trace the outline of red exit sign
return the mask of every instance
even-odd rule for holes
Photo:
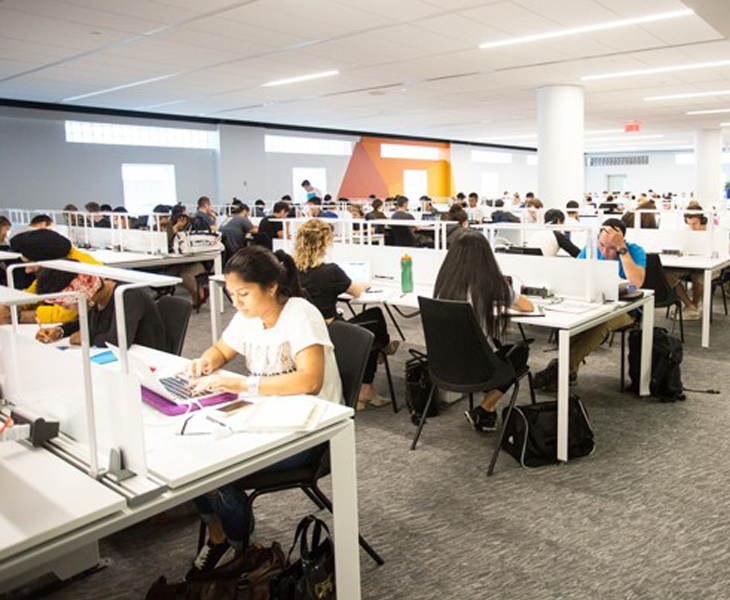
[[[641,122],[639,121],[632,121],[625,123],[625,132],[636,132],[640,131],[641,127]]]

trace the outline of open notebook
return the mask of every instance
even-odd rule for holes
[[[268,398],[261,398],[252,406],[230,417],[227,421],[232,428],[251,432],[278,432],[311,431],[318,425],[326,409],[324,405],[305,395]]]

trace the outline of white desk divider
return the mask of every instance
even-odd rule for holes
[[[111,415],[112,432],[111,436],[115,443],[110,452],[110,471],[117,479],[121,480],[133,474],[146,476],[146,465],[140,389],[138,385],[130,387],[123,378],[128,378],[128,360],[124,303],[124,291],[141,287],[159,287],[180,284],[181,278],[164,275],[64,260],[54,260],[12,266],[8,269],[10,281],[13,281],[12,272],[16,267],[39,266],[68,272],[92,275],[114,280],[128,285],[118,285],[115,291],[116,322],[119,348],[120,374],[124,377],[114,385],[105,384],[106,376],[99,374],[100,387],[108,399],[108,409]],[[80,303],[79,320],[82,331],[86,330],[86,336],[88,341],[88,323],[86,303]],[[87,340],[85,362],[89,365],[88,344]],[[57,297],[62,294],[56,293],[46,297]],[[37,300],[39,296],[29,295],[31,299]],[[118,392],[125,389],[130,390],[127,394]],[[90,417],[91,422],[95,423],[94,419]]]
[[[640,245],[648,252],[660,253],[664,250],[679,250],[683,255],[694,256],[702,256],[715,258],[728,256],[729,250],[728,232],[719,228],[705,231],[693,231],[688,229],[669,231],[661,229],[648,229],[628,228],[627,233],[627,240]]]
[[[23,343],[18,335],[18,306],[36,302],[51,297],[71,297],[77,300],[80,325],[81,343],[80,351],[81,363],[69,356],[72,369],[81,367],[82,377],[75,377],[76,382],[83,381],[82,395],[75,393],[73,398],[84,398],[84,406],[81,414],[85,417],[79,425],[66,421],[66,426],[77,430],[77,436],[87,435],[89,475],[95,478],[99,475],[98,448],[96,432],[90,357],[87,307],[85,298],[79,292],[63,292],[45,295],[37,295],[2,286],[0,290],[0,303],[11,306],[12,333],[3,330],[3,348],[9,348],[9,352],[3,351],[4,372],[7,376],[4,393],[6,398],[17,405],[23,406],[28,400],[28,389],[21,385],[22,378],[21,369],[30,368],[28,382],[41,383],[52,382],[55,390],[58,382],[48,378],[48,367],[53,361],[48,362],[41,357],[34,357],[35,350],[50,350],[32,339],[32,348],[19,348]],[[14,265],[9,268],[8,276],[12,282],[12,270],[23,265]],[[39,377],[39,369],[43,369],[43,377]],[[48,413],[42,413],[38,416],[43,416]]]
[[[22,256],[18,253],[6,251],[0,251],[0,261],[9,260],[15,260],[20,258]]]

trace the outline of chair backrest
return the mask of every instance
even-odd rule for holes
[[[418,297],[426,344],[430,377],[436,385],[449,391],[462,392],[487,391],[510,383],[517,376],[511,364],[497,356],[492,349],[476,319],[472,306],[466,302]]]
[[[186,299],[174,296],[163,296],[157,302],[157,307],[162,319],[166,332],[168,343],[169,351],[177,356],[181,355],[192,310],[191,302]]]
[[[677,298],[676,292],[670,285],[661,262],[660,256],[656,253],[646,253],[646,260],[645,278],[643,287],[654,291],[655,297],[655,306],[660,308],[668,306],[676,302]]]
[[[334,352],[342,384],[344,400],[346,405],[355,408],[360,388],[374,339],[373,333],[362,327],[342,321],[336,320],[329,327],[329,335],[334,347]]]

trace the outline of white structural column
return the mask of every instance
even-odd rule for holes
[[[537,88],[538,156],[538,196],[547,207],[563,208],[568,200],[582,200],[584,191],[584,92],[582,87],[569,85],[556,85]]]
[[[694,197],[701,203],[719,202],[722,198],[722,167],[721,162],[722,154],[722,133],[720,128],[699,130],[695,132],[695,178]]]

